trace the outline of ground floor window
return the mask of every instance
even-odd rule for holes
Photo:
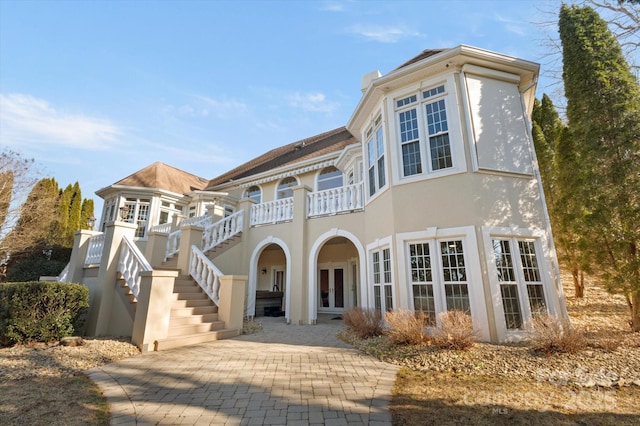
[[[459,310],[470,313],[470,302],[463,240],[459,239],[435,240],[408,243],[408,265],[413,305],[413,309],[425,312],[427,325],[435,326],[437,313],[441,311]]]
[[[504,316],[505,325],[508,330],[522,330],[526,321],[538,315],[546,315],[548,312],[535,241],[525,239],[494,237],[492,243],[497,276]]]
[[[384,249],[376,250],[371,253],[373,277],[373,287],[374,305],[375,309],[382,311],[388,311],[393,310],[393,288],[391,268],[391,255],[389,247]]]

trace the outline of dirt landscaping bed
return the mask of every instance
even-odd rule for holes
[[[602,289],[593,285],[588,287],[585,299],[574,299],[572,288],[567,288],[567,306],[574,327],[586,336],[586,347],[578,353],[547,355],[534,352],[527,344],[498,345],[478,343],[467,351],[452,351],[437,349],[430,346],[392,346],[384,337],[360,340],[346,334],[341,336],[363,352],[403,367],[397,376],[392,404],[393,423],[399,425],[446,425],[463,424],[494,425],[498,424],[573,425],[640,425],[640,333],[630,333],[625,302],[622,297],[609,295]]]

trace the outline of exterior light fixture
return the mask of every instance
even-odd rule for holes
[[[87,229],[92,230],[95,224],[96,218],[93,216],[89,217],[86,220]]]
[[[126,221],[127,218],[130,210],[129,206],[125,205],[119,208],[120,214],[120,218],[122,221]]]

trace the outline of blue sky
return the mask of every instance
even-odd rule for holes
[[[102,203],[94,192],[158,160],[205,178],[212,178],[272,148],[345,125],[359,100],[361,75],[377,69],[385,74],[423,50],[467,44],[542,63],[543,69],[550,66],[545,39],[557,30],[539,24],[555,20],[560,1],[505,0],[501,1],[355,1],[347,0],[291,1],[123,1],[32,1],[0,0],[0,144],[34,158],[41,166],[44,176],[53,176],[62,186],[79,180],[84,196],[95,198],[98,216]],[[543,75],[537,93],[553,91],[552,81]]]

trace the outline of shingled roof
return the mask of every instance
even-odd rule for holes
[[[336,129],[274,149],[215,178],[210,181],[207,187],[209,189],[224,183],[269,171],[277,168],[333,152],[339,151],[348,145],[358,142],[353,136],[344,126]]]
[[[114,186],[128,186],[133,187],[156,188],[166,190],[180,194],[185,194],[191,191],[204,189],[207,185],[207,180],[197,176],[160,162],[156,162],[115,183]]]
[[[404,63],[395,69],[396,70],[400,69],[407,66],[429,57],[433,56],[444,51],[449,49],[428,49],[423,51],[418,55]]]

